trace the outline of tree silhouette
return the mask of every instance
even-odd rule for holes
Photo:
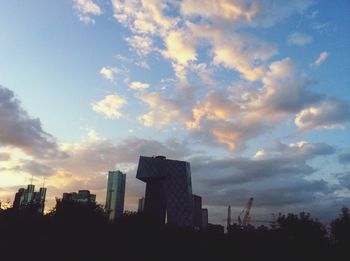
[[[334,246],[338,257],[340,258],[341,257],[345,258],[350,259],[350,255],[349,251],[350,247],[350,209],[346,207],[342,207],[339,217],[331,222],[331,236],[334,242],[335,246]]]

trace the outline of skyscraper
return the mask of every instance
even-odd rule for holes
[[[120,171],[109,171],[108,176],[106,203],[105,208],[109,216],[109,220],[114,220],[121,217],[123,214],[124,206],[125,190],[126,174],[125,174]]]
[[[13,204],[13,208],[18,210],[25,206],[29,206],[30,205],[36,207],[39,213],[43,213],[44,211],[45,202],[46,194],[46,188],[43,187],[39,189],[39,192],[35,192],[35,186],[31,184],[27,185],[27,189],[21,188],[18,191],[15,195],[14,203]]]
[[[198,230],[202,229],[202,199],[201,197],[197,195],[193,195],[193,216],[194,228]]]
[[[139,197],[138,204],[138,212],[143,212],[144,211],[144,207],[145,199],[146,198],[142,197],[140,199]]]
[[[208,224],[208,209],[204,208],[202,210],[202,228],[203,230],[207,230]]]
[[[193,227],[193,203],[191,177],[190,166],[189,162],[172,160],[167,159],[163,156],[149,157],[140,156],[138,168],[136,177],[146,183],[146,187],[144,212],[156,219],[161,223],[165,223],[165,216],[167,216],[167,223],[183,227]]]

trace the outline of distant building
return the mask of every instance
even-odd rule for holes
[[[138,212],[143,212],[144,211],[144,207],[145,199],[144,197],[140,198],[139,197],[138,204]]]
[[[83,203],[88,203],[95,204],[96,202],[96,196],[95,194],[91,194],[89,190],[79,190],[78,193],[74,192],[68,193],[63,193],[62,201],[71,201]]]
[[[201,197],[197,195],[193,195],[193,224],[194,229],[198,230],[202,229],[202,199]]]
[[[105,208],[109,216],[109,220],[114,220],[118,218],[122,217],[124,209],[125,188],[126,178],[126,174],[125,174],[120,171],[109,171],[108,176],[107,190],[106,199],[106,203]]]
[[[149,157],[140,156],[137,173],[136,177],[146,183],[146,188],[144,208],[145,213],[159,221],[159,223],[164,224],[167,217],[167,223],[183,227],[193,227],[193,203],[191,177],[190,166],[188,162],[182,161],[170,160],[163,156]]]
[[[27,189],[21,188],[18,191],[15,195],[14,203],[13,204],[13,208],[18,210],[26,206],[35,206],[40,214],[44,212],[46,193],[47,189],[43,187],[38,190],[40,191],[36,192],[35,191],[35,186],[31,184],[27,185]]]
[[[202,228],[203,230],[207,230],[208,226],[208,209],[204,208],[202,210]]]
[[[224,227],[223,225],[215,224],[208,223],[207,230],[209,233],[218,234],[224,234]]]

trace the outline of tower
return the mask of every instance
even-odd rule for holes
[[[163,156],[150,157],[140,156],[138,168],[136,177],[146,183],[146,187],[144,212],[158,221],[163,224],[165,223],[165,216],[167,216],[168,223],[183,227],[193,227],[193,202],[191,178],[190,165],[188,162],[167,159]]]
[[[121,217],[123,214],[124,206],[125,190],[126,174],[125,174],[120,171],[109,171],[108,176],[107,190],[106,199],[106,203],[105,208],[109,216],[109,220],[114,220]]]

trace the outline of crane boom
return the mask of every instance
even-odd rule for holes
[[[250,211],[252,206],[253,200],[253,198],[251,197],[248,202],[246,206],[241,212],[238,217],[238,223],[241,227],[245,227],[249,224],[250,218]],[[243,220],[241,217],[244,213]]]

